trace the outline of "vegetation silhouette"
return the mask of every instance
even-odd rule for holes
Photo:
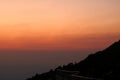
[[[57,69],[71,71],[79,71],[78,75],[88,77],[97,78],[95,79],[111,80],[120,80],[120,39],[119,41],[114,43],[110,46],[104,50],[102,51],[100,51],[94,54],[90,54],[87,58],[83,60],[78,63],[69,63],[68,65],[60,66],[53,70],[51,70],[48,72],[42,74],[38,74],[32,77],[33,78],[26,79],[29,80],[57,80],[55,79],[56,71]]]

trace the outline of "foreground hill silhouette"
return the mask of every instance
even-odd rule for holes
[[[54,70],[49,70],[51,71],[41,74],[37,74],[31,78],[27,79],[28,80],[56,80],[55,78],[56,74],[56,70],[59,69],[59,70],[74,71],[78,71],[79,73],[77,75],[88,77],[99,79],[108,80],[120,80],[120,41],[119,41],[117,42],[116,42],[109,47],[102,51],[100,51],[94,54],[90,54],[87,58],[83,60],[78,63],[72,64],[74,63],[71,63],[67,65],[63,66],[60,66]]]

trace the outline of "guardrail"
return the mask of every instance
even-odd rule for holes
[[[56,70],[56,80],[101,80],[103,79],[98,79],[87,77],[76,75],[80,72],[76,71],[72,71],[60,70]]]

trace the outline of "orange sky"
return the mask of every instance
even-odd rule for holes
[[[105,47],[112,42],[116,41],[116,40],[120,39],[120,0],[98,0],[100,1],[92,0],[0,0],[0,50],[52,50],[82,50],[103,48]]]

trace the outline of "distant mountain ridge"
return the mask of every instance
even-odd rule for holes
[[[109,47],[102,51],[100,51],[94,54],[90,54],[87,58],[83,60],[78,63],[72,64],[74,63],[68,63],[70,64],[60,67],[62,66],[60,66],[54,70],[52,70],[46,73],[39,75],[33,76],[33,77],[26,80],[56,80],[55,78],[56,72],[55,74],[56,69],[58,69],[70,71],[79,71],[78,75],[88,77],[96,78],[106,80],[120,80],[120,39],[119,41],[114,43]]]

